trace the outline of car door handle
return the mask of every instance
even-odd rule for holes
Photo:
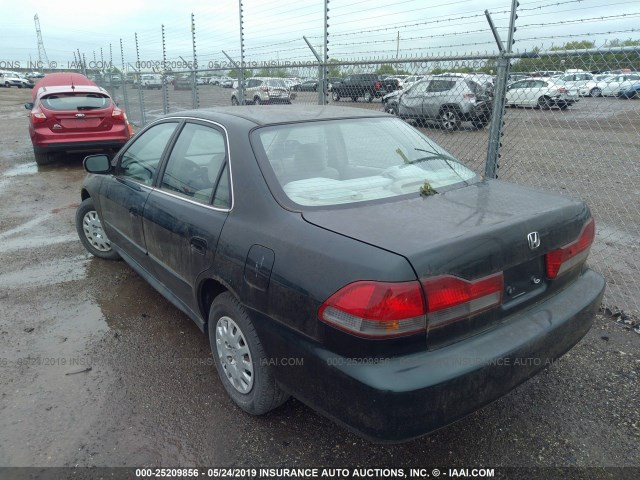
[[[207,252],[208,242],[204,239],[200,237],[191,237],[190,240],[190,247],[198,253],[203,255]]]

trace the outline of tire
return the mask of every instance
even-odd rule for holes
[[[338,102],[340,100],[340,96],[338,92],[334,90],[332,92],[332,100],[336,102]]]
[[[357,98],[359,97],[356,96],[352,96],[351,98],[353,102],[357,102]]]
[[[87,251],[96,257],[109,260],[116,260],[120,258],[119,254],[112,248],[111,243],[104,232],[92,199],[88,198],[81,203],[76,212],[76,228],[81,242]]]
[[[239,102],[238,100],[234,95],[231,99],[231,102],[232,106],[239,106]]]
[[[472,125],[475,126],[473,127],[479,130],[485,128],[489,121],[488,119],[476,119],[472,121]]]
[[[370,103],[372,102],[373,98],[372,92],[366,91],[363,96],[365,102]]]
[[[54,161],[54,157],[51,153],[43,152],[45,153],[39,152],[35,152],[34,150],[34,155],[37,165],[46,165],[50,164]]]
[[[262,103],[259,97],[257,96],[255,97],[254,97],[253,101],[254,105],[261,105]]]
[[[592,97],[598,97],[602,96],[602,91],[600,88],[596,87],[591,90],[590,89],[589,95]]]
[[[4,86],[6,87],[4,88],[9,88],[11,87],[10,83],[6,82],[5,82]]]
[[[441,128],[447,131],[453,131],[457,130],[460,126],[461,121],[459,115],[455,109],[451,108],[447,108],[442,110],[438,118]]]
[[[551,107],[550,100],[547,96],[543,96],[539,98],[537,103],[539,108],[542,110],[549,110]]]
[[[394,104],[392,104],[386,103],[384,109],[385,112],[396,116],[398,115],[398,107]]]
[[[253,415],[262,415],[282,405],[289,397],[277,385],[261,342],[245,308],[240,304],[229,291],[217,296],[212,303],[208,320],[208,333],[215,366],[224,388],[233,401],[244,411]],[[237,365],[244,365],[240,370]]]

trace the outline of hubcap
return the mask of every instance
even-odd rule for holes
[[[251,390],[254,380],[253,364],[251,354],[242,331],[236,323],[229,317],[223,316],[218,321],[216,327],[216,347],[218,356],[223,370],[228,380],[238,392],[245,394]]]
[[[442,114],[442,123],[445,129],[450,130],[451,130],[455,127],[456,123],[456,118],[454,113],[449,111]]]
[[[109,240],[104,232],[99,218],[96,211],[93,210],[86,213],[83,218],[83,230],[86,238],[93,247],[102,252],[107,252],[111,251],[111,245]]]

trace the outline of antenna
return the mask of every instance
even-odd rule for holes
[[[47,68],[50,68],[49,60],[48,60],[47,56],[43,42],[39,20],[37,13],[34,17],[35,24],[37,37],[38,47],[38,58],[40,63]]]

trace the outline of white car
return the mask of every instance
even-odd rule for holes
[[[400,86],[403,90],[408,88],[412,85],[418,81],[423,79],[426,76],[420,75],[413,75],[405,78],[401,80]]]
[[[506,105],[511,106],[521,106],[538,107],[542,109],[548,109],[554,106],[558,107],[563,110],[578,101],[578,93],[577,88],[570,88],[557,84],[551,78],[545,77],[535,77],[521,80],[514,82],[507,86],[506,97]]]
[[[603,80],[598,82],[590,88],[589,95],[593,97],[602,96],[615,96],[622,90],[628,90],[636,84],[640,84],[640,74],[634,73],[626,73],[624,74],[612,75]]]
[[[554,78],[554,82],[560,85],[564,85],[567,89],[577,89],[579,95],[584,96],[588,94],[588,90],[584,87],[588,84],[592,83],[594,78],[593,74],[586,72],[573,72],[567,73]]]

